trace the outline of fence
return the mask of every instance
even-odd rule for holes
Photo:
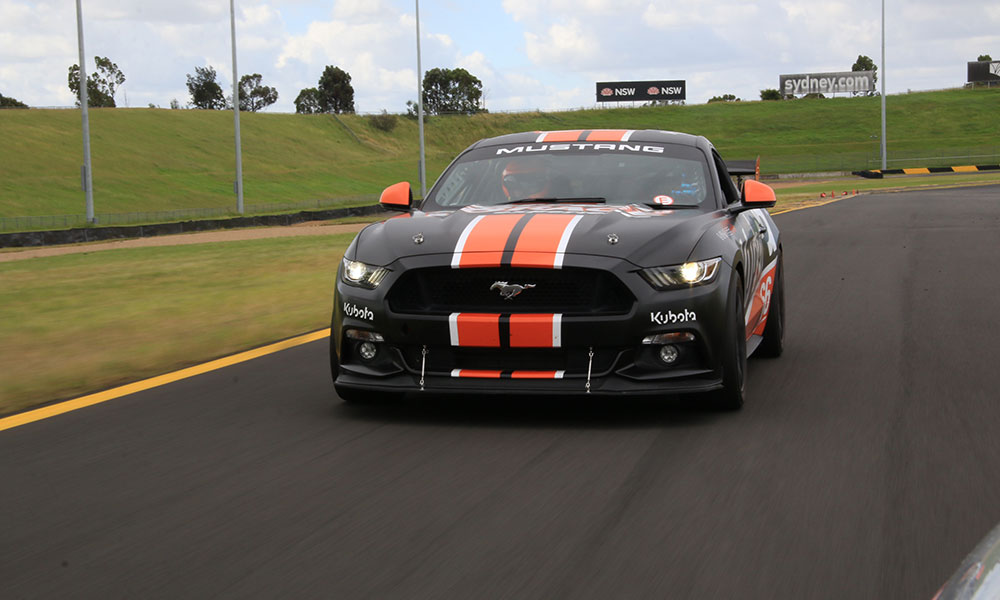
[[[145,224],[232,217],[240,216],[233,207],[214,207],[142,212],[120,213],[100,213],[96,215],[98,225],[105,226],[138,225]],[[282,203],[252,204],[245,205],[243,216],[270,214],[308,210],[356,206],[378,203],[378,195],[361,195],[355,196]],[[64,229],[88,226],[84,214],[71,215],[30,216],[16,217],[0,217],[0,231],[12,232],[19,231],[38,231]]]

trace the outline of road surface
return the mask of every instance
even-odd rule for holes
[[[998,389],[1000,186],[964,189],[863,196],[776,217],[786,253],[788,343],[783,358],[750,360],[748,402],[741,413],[712,413],[690,396],[660,402],[483,398],[411,400],[397,406],[357,408],[338,403],[329,380],[324,340],[0,433],[0,584],[4,598],[824,598],[930,598],[1000,516],[1000,398]]]

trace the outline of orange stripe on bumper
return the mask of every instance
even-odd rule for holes
[[[559,371],[514,371],[510,374],[512,379],[563,379],[564,371]]]
[[[498,379],[501,377],[502,371],[498,370],[486,370],[464,369],[454,369],[451,373],[452,378],[473,378]]]

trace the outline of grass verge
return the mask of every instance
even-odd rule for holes
[[[335,268],[354,233],[314,237],[288,238],[95,252],[0,264],[0,365],[0,415],[158,374],[329,325]]]

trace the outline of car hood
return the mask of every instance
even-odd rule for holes
[[[635,205],[617,206],[582,204],[532,204],[509,206],[471,206],[455,211],[421,212],[402,214],[368,226],[357,237],[347,257],[378,265],[388,265],[403,257],[422,255],[442,255],[442,261],[457,265],[458,261],[497,257],[506,251],[505,262],[517,251],[533,260],[564,260],[581,265],[588,255],[623,259],[641,267],[681,263],[691,258],[691,251],[707,230],[718,224],[723,212],[704,213],[694,209],[660,210]]]

